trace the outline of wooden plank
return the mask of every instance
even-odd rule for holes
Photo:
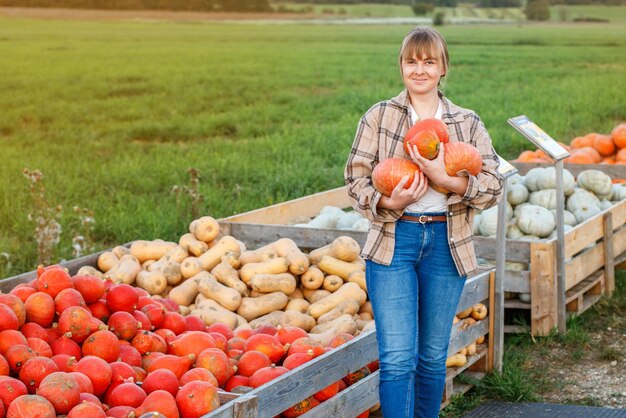
[[[240,398],[233,401],[233,418],[258,418],[258,397],[254,396],[249,396],[244,398]]]
[[[616,259],[616,264],[619,264],[624,260],[620,261],[623,257],[626,252],[626,226],[614,232],[613,239],[613,253]]]
[[[466,280],[463,291],[458,304],[456,312],[458,313],[463,311],[472,306],[489,298],[489,281],[490,273],[494,268],[485,269],[484,267],[475,274],[471,276]]]
[[[345,417],[353,418],[366,411],[379,402],[379,372],[378,370],[332,397],[305,414],[301,415],[301,418],[317,418],[322,417],[326,418]]]
[[[455,324],[452,328],[448,351],[448,357],[456,353],[468,345],[475,342],[480,336],[486,335],[489,331],[489,326],[490,314],[485,318],[477,322],[468,328],[462,329],[463,321]]]
[[[612,206],[611,211],[613,215],[613,225],[614,231],[621,228],[626,225],[626,199]]]
[[[330,205],[342,208],[347,208],[351,206],[347,193],[347,187],[344,186],[333,189],[317,193],[296,199],[247,212],[220,219],[220,221],[231,222],[241,222],[263,224],[278,224],[287,225],[293,222],[294,218],[310,218],[316,216],[324,206]]]
[[[593,247],[585,251],[566,263],[566,289],[570,289],[588,277],[599,269],[604,268],[604,242],[600,242]]]
[[[510,240],[506,239],[506,260],[508,261],[528,263],[530,256],[530,243],[525,241]],[[495,238],[493,237],[474,236],[473,238],[477,258],[495,259],[497,247],[500,244],[496,242]]]
[[[533,335],[545,336],[549,334],[551,329],[557,325],[556,270],[556,246],[554,241],[550,242],[541,242],[533,243],[531,255],[531,330]]]
[[[611,208],[609,208],[597,215],[577,225],[566,233],[565,238],[565,256],[566,260],[571,258],[586,247],[594,244],[605,236],[603,217],[606,213],[611,213]]]
[[[505,276],[503,279],[503,287],[505,292],[526,293],[530,293],[530,278],[531,274],[530,271],[521,271],[505,270]]]
[[[505,324],[504,329],[505,334],[508,333],[527,333],[529,330],[527,326],[517,325],[506,325]]]
[[[599,283],[604,280],[604,270],[600,270],[595,273],[579,283],[571,289],[566,292],[566,302],[569,302],[573,300],[578,296],[584,294],[594,287]]]
[[[474,386],[473,384],[455,381],[452,382],[452,387],[449,398],[442,402],[441,409],[442,409],[449,405],[454,397],[458,395],[462,395],[469,391]],[[467,371],[462,374],[479,381],[483,379],[486,375],[486,373],[470,371]]]
[[[532,307],[531,303],[524,302],[520,300],[516,299],[511,299],[509,300],[505,300],[505,304],[504,305],[505,309],[531,309]]]
[[[604,255],[605,289],[607,296],[611,297],[615,289],[615,256],[613,252],[614,248],[613,241],[613,230],[612,213],[605,213],[603,216],[605,236],[604,237],[604,249],[603,253]]]
[[[602,171],[613,178],[626,178],[626,165],[589,164],[569,164],[565,163],[564,168],[568,170],[575,177],[583,171],[591,169]],[[548,167],[553,166],[553,163],[525,163],[514,161],[510,161],[519,171],[519,175],[524,175],[533,168],[538,167]]]
[[[354,371],[377,359],[378,355],[375,330],[359,336],[337,349],[324,354],[294,370],[274,379],[271,383],[252,390],[242,397],[258,396],[258,417],[273,417],[300,400],[304,399],[343,377],[349,373]],[[232,403],[227,403],[205,417],[232,417],[233,411]]]
[[[493,368],[495,364],[496,355],[502,353],[503,355],[504,344],[502,327],[503,327],[503,303],[502,305],[503,295],[501,297],[500,301],[496,301],[495,271],[490,273],[490,294],[488,308],[492,314],[489,317],[489,328],[488,351],[486,361],[486,367],[485,371],[490,372]],[[500,335],[495,335],[496,319],[500,320],[498,327]]]
[[[348,236],[353,238],[363,247],[365,243],[367,233],[362,231],[331,229],[307,228],[290,226],[242,223],[236,223],[220,222],[220,227],[224,233],[229,234],[246,243],[247,247],[251,249],[255,249],[275,241],[281,238],[291,238],[302,250],[319,248],[330,243],[336,238],[340,236]]]

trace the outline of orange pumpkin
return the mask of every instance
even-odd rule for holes
[[[409,160],[398,158],[390,158],[382,161],[375,167],[372,173],[372,182],[375,188],[381,193],[386,196],[390,196],[393,190],[404,176],[408,175],[409,179],[404,187],[409,188],[413,181],[416,172],[420,171],[419,167],[416,164]]]
[[[618,148],[622,148],[626,147],[626,123],[620,123],[619,125],[615,126],[611,133],[611,137],[613,141]]]
[[[416,146],[418,151],[421,156],[430,160],[436,158],[438,154],[440,146],[439,145],[441,141],[434,130],[421,130],[411,136],[407,135],[404,141],[404,148],[408,155],[409,153],[409,147]]]
[[[594,164],[595,162],[593,158],[588,154],[584,152],[573,152],[570,157],[569,157],[564,160],[565,163],[574,164]]]
[[[481,172],[482,164],[482,158],[478,149],[470,144],[462,142],[452,142],[445,145],[444,152],[444,160],[447,174],[451,176],[457,176],[459,172],[466,171],[472,175],[476,175]]]
[[[527,150],[523,151],[522,151],[516,160],[516,161],[523,162],[529,162],[537,157],[534,151]]]
[[[601,162],[601,164],[615,164],[615,157],[613,156],[608,156],[610,157],[605,157]]]
[[[584,147],[579,149],[578,148],[577,152],[581,152],[586,154],[590,156],[592,158],[593,162],[593,163],[597,163],[601,162],[602,158],[600,154],[595,148],[591,147]]]
[[[589,147],[593,146],[593,138],[587,136],[583,136],[581,137],[577,137],[572,140],[570,144],[571,148],[579,149],[585,147]]]
[[[417,132],[425,130],[433,130],[437,135],[439,139],[442,143],[448,143],[449,139],[448,129],[445,123],[439,119],[433,118],[426,118],[428,119],[419,120],[410,128],[405,137],[409,138],[417,133]]]
[[[614,154],[615,150],[615,145],[610,135],[602,135],[598,134],[595,138],[593,147],[598,151],[600,155],[605,157]]]
[[[616,153],[615,158],[615,162],[618,163],[625,163],[626,161],[626,147],[621,149]]]

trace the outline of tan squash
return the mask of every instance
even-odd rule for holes
[[[292,239],[286,238],[282,238],[269,245],[275,250],[279,257],[283,257],[286,258],[289,265],[289,271],[295,275],[302,275],[309,267],[309,258],[303,253]]]
[[[219,282],[226,286],[236,290],[238,292],[243,296],[247,296],[249,292],[248,288],[245,283],[240,280],[238,271],[230,265],[225,257],[223,257],[220,263],[219,263],[210,271],[217,280]]]
[[[137,275],[142,269],[140,264],[136,257],[130,254],[129,254],[122,257],[119,262],[110,270],[105,273],[105,277],[111,279],[116,283],[133,284]]]
[[[332,321],[337,318],[345,314],[352,315],[356,314],[359,310],[360,306],[358,302],[354,299],[348,298],[339,303],[338,305],[329,311],[321,315],[317,319],[317,324],[323,324]]]
[[[242,301],[242,296],[238,291],[232,288],[225,286],[216,280],[215,277],[209,274],[209,277],[204,277],[198,281],[198,291],[206,297],[215,301],[225,308],[231,311],[235,311],[239,308]]]
[[[221,261],[225,261],[232,267],[237,270],[241,268],[241,263],[239,257],[240,254],[235,252],[227,252],[226,254],[221,257]]]
[[[287,295],[291,294],[296,288],[296,280],[291,273],[280,273],[278,274],[255,274],[250,280],[248,284],[249,287],[256,291],[264,293],[281,292]]]
[[[355,299],[359,304],[363,304],[366,301],[367,295],[356,283],[346,283],[336,291],[323,299],[312,304],[309,310],[309,314],[315,318],[316,318],[329,311],[338,305],[343,301],[347,299]]]
[[[214,240],[219,234],[220,230],[219,223],[213,218],[209,216],[205,216],[191,222],[189,228],[189,232],[193,234],[198,240],[208,243]]]
[[[486,306],[481,303],[477,303],[479,304],[475,304],[472,308],[471,316],[476,320],[480,320],[484,319],[487,315],[488,311]]]
[[[172,242],[168,242],[158,239],[151,241],[139,240],[132,243],[130,249],[130,253],[137,258],[140,263],[150,259],[157,260],[161,258],[177,244]]]
[[[170,291],[169,296],[176,304],[187,306],[191,304],[196,298],[198,296],[199,290],[198,282],[203,279],[210,279],[210,275],[205,271],[201,271],[196,275],[186,280]]]
[[[181,270],[181,264],[173,259],[170,259],[167,255],[160,260],[150,265],[147,270],[151,272],[156,271],[162,272],[166,279],[169,285],[176,285],[182,281],[183,277]]]
[[[145,270],[142,270],[137,274],[135,284],[139,287],[145,290],[152,295],[158,295],[163,293],[166,289],[168,284],[166,278],[161,271],[156,270],[156,271],[149,272]]]
[[[322,256],[321,260],[317,263],[317,267],[325,273],[328,274],[334,274],[340,276],[343,280],[348,280],[351,274],[356,271],[364,271],[364,266],[358,263],[352,263],[337,259],[333,257],[329,256]]]
[[[102,272],[91,266],[83,266],[77,271],[77,275],[86,275],[95,276],[103,280],[105,279],[105,275]]]
[[[463,354],[455,354],[447,359],[446,362],[446,367],[459,367],[463,366],[468,363],[467,362],[467,357]]]
[[[366,312],[358,314],[359,318],[362,320],[368,321],[373,320],[373,319],[372,315]]]
[[[309,337],[321,342],[325,346],[327,346],[331,339],[339,333],[347,333],[353,335],[357,334],[358,328],[355,322],[350,315],[344,315],[326,324],[318,325],[310,330]]]
[[[320,262],[323,256],[330,256],[343,261],[352,262],[358,258],[361,250],[360,246],[356,240],[346,236],[340,236],[334,240],[331,244],[312,251],[309,254],[312,264],[316,264]]]
[[[328,291],[332,293],[333,292],[340,288],[344,283],[343,279],[340,277],[336,275],[329,275],[324,278],[324,280],[322,286],[323,289]]]
[[[293,292],[288,295],[290,299],[304,299],[304,296],[301,289],[300,288],[296,288]]]
[[[367,292],[366,278],[365,271],[361,270],[357,270],[355,271],[351,272],[346,281],[349,282],[356,283],[362,289]]]
[[[463,319],[471,315],[471,314],[473,310],[473,306],[468,307],[468,308],[461,312],[456,314],[456,315],[459,319]]]
[[[287,295],[281,292],[275,292],[255,298],[247,297],[242,298],[241,303],[236,312],[248,321],[252,320],[275,310],[281,310],[286,306],[289,301]]]
[[[258,263],[251,263],[243,265],[239,272],[240,277],[244,283],[248,284],[252,277],[257,274],[276,274],[288,272],[288,263],[286,259],[282,257],[279,257]]]
[[[277,327],[280,325],[280,322],[285,312],[278,310],[261,316],[249,322],[249,324],[253,330],[263,325],[269,325]]]
[[[128,247],[121,245],[117,245],[119,246],[115,246],[111,251],[112,253],[116,255],[118,259],[125,255],[130,254],[130,250]]]
[[[216,302],[210,299],[206,299],[196,304],[196,309],[191,312],[191,315],[199,315],[207,325],[211,325],[215,323],[223,323],[233,329],[238,325],[239,320],[236,314],[224,308]]]
[[[182,316],[186,316],[190,315],[191,311],[191,309],[187,306],[183,305],[179,305],[178,307],[179,311]]]
[[[467,351],[467,355],[472,356],[476,354],[476,345],[474,342],[466,347]]]
[[[205,242],[198,240],[192,233],[188,233],[181,236],[179,240],[179,245],[190,253],[197,257],[207,251],[210,247]]]
[[[165,259],[172,260],[178,263],[180,263],[190,255],[187,250],[179,245],[173,247],[160,259],[158,261]]]
[[[192,277],[197,274],[204,270],[202,267],[200,260],[196,257],[187,257],[181,262],[180,267],[181,272],[182,276],[186,279]]]
[[[151,265],[157,262],[157,260],[155,260],[149,259],[151,260],[147,260],[141,264],[142,269],[147,270],[148,270]]]
[[[231,236],[224,236],[212,247],[199,257],[202,266],[205,270],[210,271],[221,261],[221,257],[230,252],[239,253],[240,249],[238,241]]]
[[[301,289],[305,299],[310,303],[312,304],[318,302],[318,301],[323,299],[328,296],[332,294],[331,293],[327,291],[322,289],[312,290],[304,288],[302,289]]]
[[[97,266],[101,271],[106,272],[113,268],[119,263],[119,259],[117,255],[111,251],[106,251],[99,255],[97,262]]]
[[[485,340],[485,336],[484,335],[479,337],[478,337],[476,341],[475,342],[476,345],[478,345],[482,344]]]
[[[307,332],[311,330],[316,325],[316,321],[310,316],[295,310],[286,310],[282,316],[280,322],[280,326],[295,326],[302,329]]]
[[[254,263],[258,263],[279,257],[275,249],[268,247],[263,247],[256,250],[248,250],[240,254],[239,259],[242,266],[247,264]]]
[[[289,310],[293,310],[297,311],[301,313],[305,313],[309,310],[310,304],[307,300],[299,298],[294,299],[290,298],[288,303],[285,308],[285,311]]]
[[[362,304],[360,308],[358,313],[360,314],[365,313],[369,313],[373,318],[373,312],[372,305],[370,301],[366,301],[366,302]]]
[[[315,266],[310,266],[305,273],[300,276],[300,281],[302,285],[305,289],[314,290],[319,289],[322,285],[324,281],[324,273],[320,269]]]

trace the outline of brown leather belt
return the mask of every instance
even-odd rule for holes
[[[435,216],[422,215],[418,216],[403,215],[399,218],[402,220],[405,220],[414,222],[418,222],[422,224],[433,222],[445,222],[447,221],[447,217],[445,215]]]

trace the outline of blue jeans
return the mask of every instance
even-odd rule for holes
[[[380,364],[380,401],[384,418],[431,418],[438,417],[445,383],[447,351],[453,319],[465,281],[465,276],[460,276],[453,261],[448,244],[446,222],[436,222],[421,224],[417,222],[398,220],[396,224],[395,249],[391,265],[387,266],[368,260],[366,266],[366,280],[375,318]]]

